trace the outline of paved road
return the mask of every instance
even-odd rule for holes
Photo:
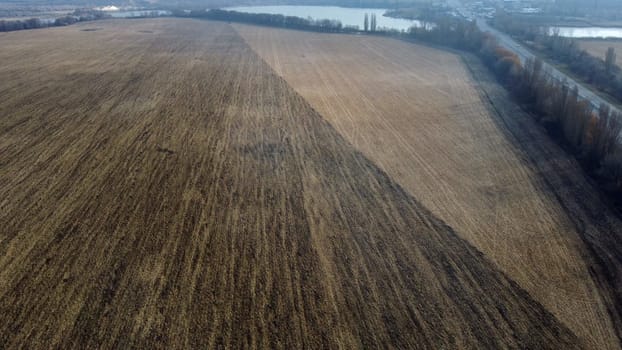
[[[476,23],[480,30],[488,32],[494,35],[497,39],[499,44],[517,54],[523,63],[528,59],[536,57],[531,52],[508,35],[493,28],[486,23],[485,19],[476,17],[469,11],[457,0],[449,0],[448,3],[459,11],[465,18],[476,18]],[[581,98],[590,101],[594,109],[598,109],[601,104],[609,104],[609,103],[586,87],[582,85],[578,82],[549,64],[543,62],[544,71],[552,78],[558,81],[562,81],[566,80],[568,86],[572,88],[576,85],[578,88],[578,93]],[[610,105],[612,111],[620,112],[617,108]]]
[[[594,93],[589,89],[585,87],[578,82],[549,64],[543,63],[544,70],[548,76],[558,81],[562,81],[565,79],[567,83],[571,88],[576,85],[578,88],[578,93],[581,98],[590,101],[594,109],[598,109],[602,103],[609,104],[604,99]],[[495,36],[501,45],[517,54],[523,63],[530,58],[534,58],[533,54],[523,46],[517,42],[508,35],[497,30],[488,25],[485,20],[478,18],[476,22],[480,30],[489,32]],[[611,107],[615,109],[612,105]]]

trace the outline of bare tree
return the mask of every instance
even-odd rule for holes
[[[620,138],[620,134],[622,131],[622,123],[621,116],[617,113],[611,112],[609,106],[604,104],[601,104],[598,115],[598,121],[593,135],[592,154],[598,160],[603,160],[608,154],[613,153],[619,142]]]
[[[570,145],[577,151],[581,149],[584,143],[586,134],[585,132],[591,116],[591,108],[588,102],[579,98],[577,86],[574,86],[570,91],[566,99],[567,105],[566,112],[561,119],[563,134]]]
[[[376,30],[376,15],[372,13],[371,18],[370,28],[372,32],[375,32]]]
[[[605,57],[605,67],[608,74],[611,73],[615,64],[616,58],[616,53],[614,48],[610,46],[607,50]]]

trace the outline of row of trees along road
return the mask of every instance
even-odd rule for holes
[[[616,63],[616,54],[614,48],[609,48],[604,57],[594,57],[580,47],[579,42],[575,39],[561,36],[558,31],[538,24],[529,23],[524,20],[517,19],[500,11],[494,19],[492,24],[497,28],[513,36],[533,49],[539,51],[553,60],[562,63],[571,71],[579,77],[599,90],[604,92],[622,102],[622,70]]]
[[[461,20],[439,19],[433,27],[411,28],[409,35],[416,39],[470,51],[478,55],[523,106],[527,108],[546,128],[550,134],[576,157],[588,172],[596,178],[605,190],[609,191],[615,199],[622,202],[622,151],[620,146],[622,129],[622,115],[612,112],[607,105],[602,105],[599,111],[594,111],[589,102],[579,97],[577,87],[571,88],[565,83],[551,78],[544,70],[542,60],[527,60],[523,66],[517,55],[499,45],[496,39],[489,34],[479,30],[475,24]],[[613,65],[615,61],[613,53],[610,52],[609,64]]]

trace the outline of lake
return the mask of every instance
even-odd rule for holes
[[[555,27],[551,28],[551,33],[558,30],[560,36],[578,38],[622,38],[622,28],[592,27]]]
[[[162,16],[168,16],[172,14],[171,11],[161,10],[134,10],[126,11],[120,10],[122,11],[110,11],[104,12],[114,18],[130,18],[141,17]]]
[[[383,9],[359,8],[347,8],[331,6],[278,6],[243,6],[222,8],[226,10],[248,13],[280,14],[287,16],[294,16],[304,18],[338,20],[345,26],[357,26],[361,29],[363,29],[364,16],[366,13],[370,15],[375,13],[378,29],[383,28],[402,30],[407,30],[413,26],[419,27],[423,25],[420,21],[386,17],[382,15],[387,11]]]

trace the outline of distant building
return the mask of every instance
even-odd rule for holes
[[[539,0],[501,0],[501,5],[505,11],[510,12],[527,14],[531,14],[540,13],[542,10],[541,5],[547,1]]]
[[[539,13],[543,10],[539,8],[529,7],[525,7],[520,10],[521,13],[526,14],[532,14]]]

